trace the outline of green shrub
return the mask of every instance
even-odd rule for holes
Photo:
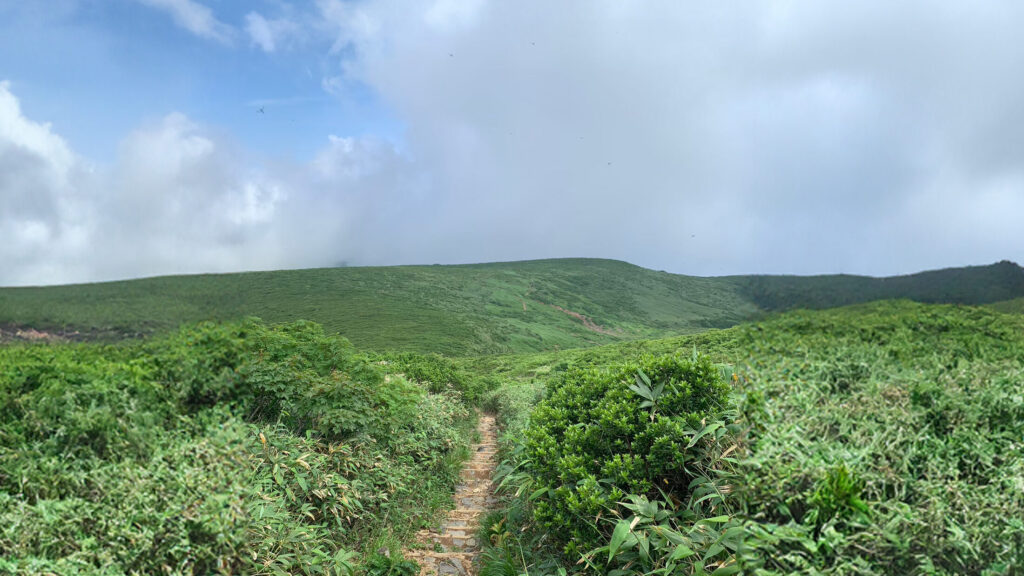
[[[675,510],[681,508],[679,519],[693,521],[718,509],[723,497],[716,486],[719,441],[726,432],[723,414],[727,406],[729,390],[716,368],[706,356],[695,355],[691,360],[676,356],[650,357],[604,369],[570,369],[550,385],[546,398],[538,405],[526,435],[525,454],[535,485],[534,516],[570,556],[607,543],[618,522],[604,523],[601,518],[628,517],[631,513],[627,498],[640,498],[647,502],[667,499]]]
[[[55,345],[0,347],[0,574],[351,574],[357,567],[357,550],[383,533],[410,533],[451,493],[465,449],[469,412],[457,393],[433,394],[404,378],[390,377],[342,338],[327,336],[320,327],[306,322],[270,327],[253,321],[235,325],[199,324],[162,339],[127,346]]]
[[[426,387],[430,392],[437,393],[452,391],[458,392],[469,402],[476,402],[482,394],[497,387],[497,382],[492,378],[481,375],[471,375],[464,369],[451,360],[437,354],[423,354],[407,352],[399,353],[378,354],[373,357],[391,373],[399,374]]]
[[[419,567],[417,563],[400,557],[392,557],[379,553],[374,553],[363,566],[366,576],[415,576],[419,574]]]

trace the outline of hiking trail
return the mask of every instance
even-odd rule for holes
[[[417,533],[417,541],[426,548],[406,551],[405,556],[420,563],[420,576],[450,575],[469,576],[476,574],[475,560],[481,550],[476,535],[482,517],[498,502],[492,492],[492,476],[496,466],[497,430],[494,416],[481,414],[477,428],[481,443],[470,445],[471,457],[461,472],[461,479],[454,496],[455,507],[437,527]]]

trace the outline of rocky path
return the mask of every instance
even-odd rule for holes
[[[496,501],[492,493],[491,477],[496,466],[497,432],[494,416],[481,415],[477,429],[481,438],[480,443],[471,446],[472,454],[470,460],[462,470],[460,483],[455,494],[455,507],[438,527],[418,533],[417,539],[423,548],[406,552],[405,557],[420,563],[420,576],[448,575],[469,576],[476,573],[475,560],[480,548],[476,536],[480,521]]]

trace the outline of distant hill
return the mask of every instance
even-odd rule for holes
[[[733,277],[739,284],[741,294],[763,310],[776,311],[797,308],[824,309],[871,301],[893,299],[906,299],[927,303],[988,304],[1024,296],[1024,268],[1010,261],[1003,261],[992,265],[951,268],[908,275],[879,278],[847,275],[798,276],[739,276]]]
[[[257,316],[271,322],[306,319],[321,323],[330,331],[343,334],[361,348],[426,351],[457,355],[556,350],[683,334],[730,326],[769,312],[792,308],[827,308],[880,299],[903,298],[925,302],[982,304],[1024,297],[1024,270],[1010,262],[885,278],[849,276],[740,276],[704,278],[653,271],[619,261],[594,259],[558,259],[519,262],[450,266],[356,267],[208,275],[174,276],[115,282],[32,288],[0,288],[0,332],[31,328],[79,337],[117,338],[163,332],[188,322]]]

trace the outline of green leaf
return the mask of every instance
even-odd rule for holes
[[[621,520],[617,523],[613,532],[609,546],[609,562],[610,562],[630,532],[630,524],[625,520]]]
[[[650,388],[651,382],[649,378],[642,370],[638,370],[636,374],[638,384],[641,382]]]
[[[719,422],[714,422],[706,426],[695,435],[688,444],[685,448],[690,448],[694,446],[701,438],[723,426],[723,422],[717,421]]]
[[[713,523],[721,523],[728,522],[731,518],[727,515],[722,515],[714,517],[703,519],[702,522]]]
[[[629,389],[634,392],[638,395],[652,402],[653,398],[651,391],[648,387],[637,384],[633,385],[629,385]]]
[[[531,501],[535,500],[539,497],[544,493],[548,491],[548,487],[543,487],[536,490],[528,496],[528,500]]]
[[[678,544],[671,554],[667,560],[672,561],[683,559],[696,554],[696,552],[684,544]]]

